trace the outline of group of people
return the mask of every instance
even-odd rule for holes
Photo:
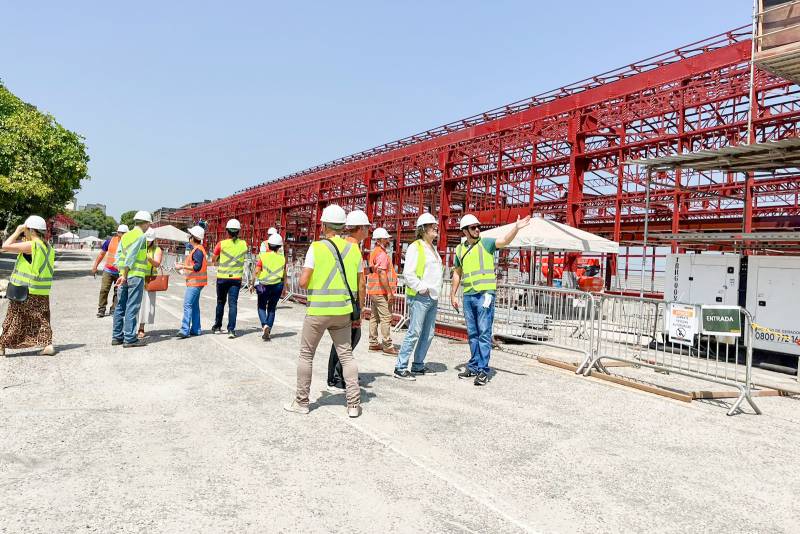
[[[344,389],[348,416],[357,418],[361,413],[358,367],[352,354],[361,337],[361,327],[367,294],[370,298],[369,349],[395,357],[393,377],[410,382],[430,371],[424,363],[434,334],[435,320],[443,286],[444,264],[435,244],[440,232],[437,218],[425,212],[416,221],[416,238],[406,249],[403,273],[408,313],[408,331],[398,352],[391,339],[391,324],[399,277],[390,253],[392,237],[385,228],[377,228],[371,234],[373,245],[366,262],[360,246],[370,235],[371,221],[361,209],[348,212],[333,203],[321,212],[322,237],[308,247],[298,284],[307,291],[308,306],[301,333],[295,398],[283,408],[291,412],[308,414],[313,357],[326,331],[332,339],[327,378],[329,388]],[[150,212],[137,211],[132,229],[120,224],[116,235],[105,242],[91,270],[96,275],[105,257],[97,316],[106,316],[109,293],[113,290],[113,323],[111,344],[128,348],[146,346],[144,325],[154,323],[157,290],[148,288],[163,261],[163,252],[157,245]],[[481,238],[479,220],[469,213],[460,220],[462,243],[456,246],[450,300],[456,312],[463,309],[471,356],[458,378],[471,379],[477,387],[488,384],[496,285],[494,252],[508,245],[531,218],[520,219],[502,239]],[[42,354],[55,354],[49,322],[49,294],[54,268],[54,249],[45,241],[46,223],[41,217],[31,216],[2,244],[2,250],[19,253],[10,282],[28,291],[28,298],[11,302],[0,337],[0,355],[8,348],[44,347]],[[204,247],[205,229],[199,225],[189,229],[191,250],[176,268],[186,277],[182,323],[175,337],[183,339],[201,334],[199,295],[208,282],[208,265],[217,265],[216,310],[212,333],[221,333],[226,303],[228,312],[225,334],[235,339],[238,299],[242,287],[248,244],[238,236],[242,225],[233,218],[226,223],[227,238],[217,243],[210,257]],[[285,291],[287,271],[281,235],[271,227],[266,241],[261,244],[250,291],[256,293],[262,340],[270,341],[278,304]],[[459,287],[463,288],[463,304],[459,298]]]

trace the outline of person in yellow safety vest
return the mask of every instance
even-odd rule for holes
[[[367,293],[371,298],[371,314],[369,330],[369,351],[380,351],[393,356],[399,353],[394,346],[390,335],[391,327],[392,313],[397,285],[397,274],[391,259],[387,251],[391,238],[387,230],[383,228],[378,228],[373,232],[372,239],[375,245],[370,254],[368,263],[369,271],[367,278]],[[379,327],[382,341],[378,339]]]
[[[148,211],[138,211],[134,216],[135,228],[126,233],[121,240],[118,247],[116,265],[120,273],[116,283],[118,287],[118,299],[114,314],[112,332],[112,345],[118,345],[122,344],[124,348],[141,347],[146,345],[145,341],[137,338],[137,323],[144,292],[144,278],[150,273],[150,266],[147,260],[147,248],[145,234],[152,222],[152,217]]]
[[[217,299],[215,321],[212,327],[212,333],[220,333],[221,331],[225,307],[227,301],[229,314],[227,325],[228,338],[236,338],[235,330],[238,306],[238,299],[241,288],[246,256],[248,251],[247,243],[238,237],[241,227],[240,222],[236,219],[231,219],[226,223],[226,228],[229,238],[219,242],[213,251],[212,264],[217,264],[217,278],[216,287]]]
[[[339,205],[331,204],[323,210],[321,218],[323,239],[313,242],[308,249],[299,282],[300,287],[308,289],[308,307],[302,330],[297,372],[297,387],[294,400],[283,408],[293,413],[309,414],[309,395],[312,378],[312,365],[314,355],[323,335],[327,330],[336,347],[342,366],[346,389],[347,413],[349,417],[358,417],[361,413],[358,369],[351,348],[351,326],[355,294],[358,290],[358,270],[363,261],[358,246],[348,242],[337,235],[344,227],[347,215]]]
[[[438,238],[439,232],[438,220],[431,213],[424,213],[418,217],[416,224],[416,240],[407,247],[403,275],[406,287],[406,302],[409,313],[408,330],[401,346],[395,365],[393,376],[401,380],[414,381],[417,375],[424,375],[429,371],[425,365],[425,359],[434,335],[438,301],[443,281],[443,265],[441,257],[434,246],[434,241]],[[413,350],[413,361],[409,372],[408,366]]]
[[[463,308],[471,355],[464,371],[458,374],[459,379],[468,379],[474,377],[474,385],[483,386],[487,384],[490,370],[489,362],[492,345],[492,330],[495,302],[496,278],[494,256],[496,250],[507,246],[511,243],[519,230],[529,224],[530,216],[518,220],[502,239],[481,238],[479,221],[473,214],[466,214],[461,220],[459,226],[467,240],[455,248],[455,264],[452,276],[451,305],[459,311],[458,291],[459,285],[463,285]]]
[[[97,318],[105,317],[109,291],[113,288],[113,297],[111,307],[112,313],[116,306],[117,296],[117,288],[115,283],[119,275],[119,271],[114,264],[116,260],[116,254],[121,238],[129,230],[127,225],[122,224],[118,226],[116,235],[108,239],[104,242],[92,268],[92,274],[95,275],[101,262],[105,257],[105,263],[103,269],[101,287],[99,296]]]
[[[2,244],[0,251],[13,253],[17,253],[17,259],[10,277],[8,290],[9,304],[0,337],[0,356],[4,356],[7,349],[38,347],[44,347],[40,354],[45,355],[52,355],[56,354],[52,339],[53,335],[50,320],[49,296],[55,267],[55,255],[53,247],[45,241],[47,229],[46,221],[42,217],[31,215]],[[25,241],[20,240],[24,236]]]
[[[267,240],[269,250],[260,253],[256,265],[254,285],[249,290],[257,292],[257,310],[262,328],[262,340],[271,341],[271,334],[276,314],[277,305],[282,295],[286,277],[286,258],[277,252],[283,244],[280,234],[274,233]]]
[[[345,221],[345,227],[348,235],[344,240],[357,247],[361,256],[360,243],[369,236],[370,223],[366,214],[361,210],[354,210],[347,214]],[[330,350],[328,365],[328,374],[327,383],[330,390],[345,389],[346,385],[344,380],[342,366],[334,343]],[[356,296],[361,312],[365,310],[366,284],[363,256],[358,269],[358,292]],[[353,351],[361,339],[361,321],[359,316],[358,320],[353,321],[351,335],[351,348]]]
[[[148,268],[147,277],[156,276],[163,259],[163,254],[162,250],[157,244],[155,230],[150,227],[145,233]],[[142,340],[145,336],[145,324],[154,325],[155,318],[157,291],[149,291],[145,290],[139,318],[139,327],[137,337]]]

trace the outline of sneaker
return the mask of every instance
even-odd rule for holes
[[[431,372],[429,368],[426,366],[420,369],[411,369],[411,373],[415,374],[416,375],[424,375]]]
[[[300,405],[295,399],[291,403],[284,405],[284,410],[295,413],[307,415],[310,412],[309,407]]]
[[[395,356],[399,354],[399,352],[394,346],[390,346],[388,347],[384,347],[382,350],[384,354]]]
[[[181,332],[178,332],[175,337],[179,339],[186,339],[190,336]]]
[[[42,349],[39,354],[41,355],[52,356],[56,354],[56,350],[52,344],[50,344]]]
[[[338,392],[342,390],[345,390],[346,388],[345,384],[341,382],[332,382],[334,383],[329,382],[328,384],[327,382],[327,389],[330,391],[334,392]]]
[[[383,350],[383,347],[379,344],[370,344],[368,350],[371,351],[375,352],[379,352]]]
[[[348,417],[352,418],[356,418],[360,416],[362,411],[360,405],[355,405],[357,406],[348,406],[347,409],[347,413]]]
[[[114,346],[121,345],[123,344],[123,340],[121,339],[112,339],[111,345]]]
[[[147,343],[143,341],[139,340],[129,343],[124,343],[122,344],[123,348],[128,348],[143,347],[147,345]]]
[[[105,315],[105,309],[101,309],[103,310],[98,310],[97,314],[96,315],[97,318],[103,318]]]
[[[221,327],[216,326],[212,326],[211,333],[213,334],[217,334],[221,332]]]
[[[398,379],[409,381],[414,381],[416,380],[414,376],[411,372],[406,369],[402,371],[395,369],[393,373],[393,376]]]
[[[270,335],[271,331],[270,327],[265,325],[263,328],[262,339],[262,340],[266,341],[270,341],[271,339]]]
[[[459,373],[458,374],[458,378],[461,379],[468,379],[477,376],[477,374],[472,371],[468,369],[465,369],[465,370]]]
[[[228,331],[228,338],[231,339],[235,338],[236,336],[236,335],[235,331]]]
[[[484,386],[486,385],[488,381],[488,377],[487,373],[483,372],[479,372],[475,378],[474,383],[475,386]]]

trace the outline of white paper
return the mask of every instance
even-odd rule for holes
[[[491,305],[493,297],[493,295],[487,292],[484,296],[483,304],[483,308],[489,308]]]

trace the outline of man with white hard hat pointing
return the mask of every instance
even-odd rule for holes
[[[151,214],[146,211],[138,211],[134,216],[135,228],[124,234],[120,241],[117,253],[116,265],[120,273],[116,283],[119,288],[117,304],[114,313],[112,336],[112,345],[121,345],[125,348],[138,347],[146,344],[143,340],[137,339],[137,322],[144,292],[144,279],[150,272],[150,267],[147,260],[147,250],[145,234],[152,222]]]
[[[451,303],[455,310],[459,310],[458,293],[459,284],[463,285],[463,308],[471,355],[464,371],[457,376],[463,379],[474,378],[474,385],[483,386],[487,384],[489,372],[489,362],[492,345],[492,331],[495,303],[496,278],[494,256],[495,250],[508,246],[513,240],[520,229],[528,225],[531,216],[519,219],[506,236],[498,239],[481,238],[479,220],[473,214],[465,214],[459,224],[466,240],[455,248],[455,264],[452,275]]]

